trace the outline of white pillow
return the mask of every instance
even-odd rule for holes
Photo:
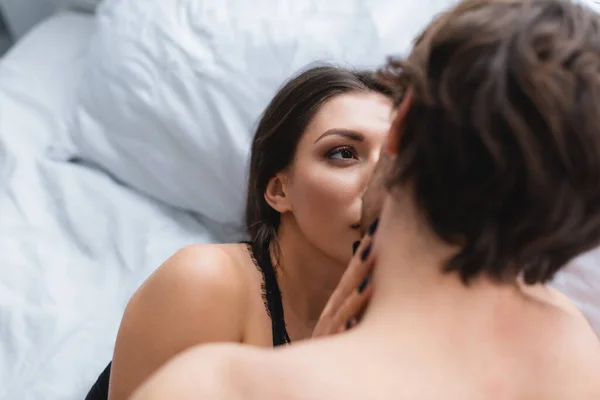
[[[432,16],[455,0],[389,2],[384,0],[333,2],[318,0],[221,1],[195,0],[105,0],[97,10],[97,32],[90,46],[89,64],[78,93],[79,101],[70,131],[70,141],[62,144],[70,154],[100,166],[122,182],[174,206],[200,213],[218,223],[237,229],[241,226],[246,189],[246,169],[253,130],[262,111],[281,84],[301,68],[314,61],[330,61],[358,66],[374,66],[383,63],[387,54],[407,50],[414,37]]]

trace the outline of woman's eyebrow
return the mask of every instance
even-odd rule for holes
[[[326,131],[317,138],[314,143],[316,143],[325,137],[335,135],[342,136],[355,141],[362,142],[364,141],[364,137],[361,133],[349,130],[339,129],[333,128],[335,129],[330,129]]]

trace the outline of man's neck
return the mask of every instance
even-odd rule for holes
[[[398,199],[388,199],[374,241],[374,253],[377,259],[373,277],[374,293],[362,325],[367,325],[371,323],[387,326],[386,330],[390,332],[389,324],[398,323],[404,326],[427,319],[432,323],[447,327],[448,318],[454,318],[461,313],[473,315],[480,312],[484,314],[496,303],[509,296],[515,296],[518,283],[499,284],[486,277],[477,277],[467,289],[456,272],[443,273],[445,263],[456,253],[458,249],[443,242],[433,234],[411,201],[402,201],[400,205]]]
[[[309,242],[299,230],[289,226],[282,225],[278,234],[280,250],[279,258],[278,279],[282,296],[286,322],[292,340],[306,337],[310,335],[331,295],[336,287],[347,265],[327,256]]]

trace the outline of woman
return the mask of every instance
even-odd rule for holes
[[[372,281],[373,298],[359,326],[347,333],[305,343],[275,352],[230,345],[198,347],[174,359],[141,387],[134,400],[181,399],[459,399],[600,399],[600,342],[582,316],[564,297],[544,285],[573,257],[600,244],[600,18],[581,6],[560,0],[466,0],[434,21],[420,38],[406,60],[389,62],[384,77],[407,90],[400,104],[384,148],[390,160],[384,205],[373,249],[365,242],[359,250],[367,262],[377,260]]]
[[[373,74],[322,65],[305,71],[286,84],[267,107],[257,128],[251,151],[246,219],[250,242],[245,244],[199,245],[183,249],[166,261],[135,293],[126,309],[117,338],[112,366],[108,367],[90,393],[87,399],[105,399],[110,374],[109,400],[126,399],[141,382],[174,355],[197,344],[211,342],[236,342],[265,347],[275,346],[310,337],[326,302],[336,286],[352,255],[352,243],[360,239],[361,194],[377,160],[383,139],[389,128],[392,103],[387,89],[376,81]]]

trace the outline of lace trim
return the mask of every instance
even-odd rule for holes
[[[291,341],[288,334],[284,316],[280,290],[276,278],[274,269],[271,265],[272,278],[273,282],[270,288],[267,284],[267,278],[265,269],[260,264],[256,258],[251,243],[246,242],[247,250],[255,266],[261,273],[262,277],[261,288],[261,293],[267,314],[271,317],[272,325],[273,342],[274,346],[291,343]],[[280,309],[281,315],[273,315],[273,309]],[[277,308],[275,302],[278,302]]]
[[[262,297],[266,312],[267,312],[268,316],[272,319],[271,308],[269,302],[269,298],[267,294],[267,290],[265,278],[265,273],[257,261],[253,251],[250,243],[246,243],[246,248],[250,257],[254,264],[257,269],[261,274],[262,279],[261,284],[261,297]]]

